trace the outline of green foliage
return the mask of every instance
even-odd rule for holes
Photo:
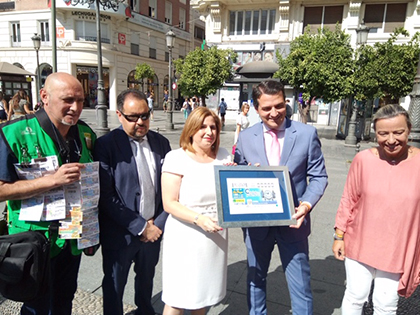
[[[153,69],[149,64],[143,63],[141,64],[137,64],[136,66],[135,79],[139,81],[143,79],[144,78],[153,79],[155,75],[155,71]]]
[[[372,99],[378,97],[386,97],[392,100],[397,100],[401,97],[408,95],[411,91],[413,86],[413,80],[415,76],[420,50],[419,45],[420,33],[416,33],[409,42],[402,44],[397,44],[398,38],[401,35],[408,37],[409,33],[405,30],[401,28],[396,30],[386,42],[376,42],[373,47],[366,45],[359,48],[356,53],[357,57],[355,76],[355,95],[357,99]]]
[[[402,44],[396,42],[402,36],[409,37],[408,32],[401,28],[396,30],[386,42],[377,42],[373,46],[363,45],[354,52],[349,43],[349,36],[337,27],[333,32],[326,29],[319,29],[317,34],[311,34],[307,28],[304,34],[296,38],[291,44],[290,54],[284,59],[277,51],[280,69],[274,76],[302,91],[304,99],[309,99],[313,96],[322,96],[325,101],[335,101],[354,95],[357,100],[363,100],[384,97],[395,100],[407,95],[411,92],[420,52],[419,44],[420,38],[420,33],[416,33],[409,42]]]
[[[353,71],[354,67],[353,50],[350,44],[350,36],[342,31],[337,24],[335,31],[331,31],[327,29],[319,29],[317,34],[311,34],[308,27],[303,34],[291,42],[290,53],[285,59],[277,52],[277,60],[279,60],[279,69],[274,76],[302,91],[304,99],[310,99],[312,95],[322,97],[327,102],[339,100],[347,97],[352,94],[353,88]]]
[[[230,50],[219,49],[215,46],[203,51],[198,46],[195,50],[188,53],[185,59],[178,59],[174,61],[176,71],[179,76],[177,83],[181,94],[185,96],[192,96],[196,95],[202,97],[203,101],[206,95],[214,94],[232,74],[232,67],[228,58],[236,58],[236,54]]]

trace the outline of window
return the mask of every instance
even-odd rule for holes
[[[41,42],[48,42],[50,41],[49,26],[49,21],[38,21],[39,26],[39,30],[41,38]]]
[[[139,45],[137,44],[131,43],[131,54],[135,55],[139,55]]]
[[[131,36],[131,54],[135,55],[139,55],[139,35],[135,33],[134,32]]]
[[[366,4],[365,11],[364,19],[365,25],[371,28],[370,31],[372,33],[390,33],[394,32],[395,28],[404,27],[404,23],[406,18],[407,2],[402,4]]]
[[[165,22],[169,24],[172,24],[172,3],[168,1],[166,1],[165,4]]]
[[[195,26],[194,29],[194,38],[202,40],[206,39],[205,38],[205,30],[199,27]]]
[[[20,22],[11,22],[10,27],[11,25],[11,34],[12,46],[16,46],[20,45],[21,41],[21,35],[20,26]]]
[[[186,54],[186,46],[184,45],[180,45],[178,46],[179,52],[179,57],[177,58],[183,59],[184,59],[184,58]]]
[[[326,28],[331,30],[335,30],[336,24],[337,22],[341,25],[343,18],[343,6],[321,6],[317,7],[305,7],[304,17],[303,30],[309,25],[311,32],[317,32],[319,28]]]
[[[157,9],[156,0],[149,0],[149,16],[156,19],[157,17]]]
[[[92,41],[96,42],[97,40],[96,23],[94,22],[82,21],[76,21],[76,40],[88,41]],[[101,24],[101,39],[103,43],[110,43],[109,35],[108,34],[108,26],[105,24]]]
[[[181,8],[179,10],[179,28],[185,30],[186,26],[186,13],[185,9]]]
[[[274,32],[276,15],[276,10],[259,10],[255,11],[229,11],[229,35],[254,35],[271,34]]]
[[[140,12],[139,5],[140,0],[129,0],[131,10],[134,12]]]
[[[152,37],[149,37],[149,58],[154,59],[156,59],[156,38]]]
[[[142,88],[143,84],[143,79],[137,80],[136,81],[135,76],[136,70],[132,70],[129,74],[127,78],[127,86],[128,88],[140,90]]]

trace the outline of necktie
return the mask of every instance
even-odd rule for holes
[[[155,209],[155,192],[153,184],[151,178],[148,164],[142,148],[140,145],[139,141],[132,141],[135,146],[135,158],[139,175],[139,179],[140,183],[143,202],[143,208],[140,204],[140,212],[144,219],[148,220],[154,217]]]
[[[277,131],[272,129],[267,132],[271,135],[272,139],[271,145],[269,149],[268,151],[267,149],[267,155],[270,167],[271,166],[278,166],[280,163],[280,146],[277,135]]]

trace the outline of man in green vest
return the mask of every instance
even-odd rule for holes
[[[41,89],[40,94],[44,107],[37,112],[7,123],[0,126],[0,201],[8,200],[8,225],[10,234],[31,230],[39,230],[47,232],[51,221],[26,221],[19,218],[22,205],[26,199],[49,192],[53,189],[78,181],[85,163],[93,161],[91,153],[96,137],[92,129],[78,119],[83,109],[84,95],[81,83],[74,77],[66,73],[54,73],[47,77],[44,88]],[[33,301],[24,303],[21,310],[21,314],[71,314],[73,298],[77,288],[77,276],[80,264],[81,252],[77,247],[77,240],[66,240],[55,237],[51,247],[51,276],[48,293],[44,296]],[[18,163],[23,164],[40,157],[51,157],[55,156],[58,163],[55,173],[50,175],[33,179],[19,179],[14,165]]]

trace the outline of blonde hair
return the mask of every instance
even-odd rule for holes
[[[196,152],[193,148],[193,137],[201,128],[205,119],[208,117],[213,117],[216,125],[216,137],[215,141],[212,146],[212,151],[217,154],[220,143],[220,139],[221,123],[219,118],[217,114],[205,107],[198,107],[191,112],[187,119],[179,140],[180,147],[185,150],[195,153]]]
[[[241,109],[241,110],[243,113],[245,108],[246,108],[250,109],[250,105],[247,103],[243,103]]]

